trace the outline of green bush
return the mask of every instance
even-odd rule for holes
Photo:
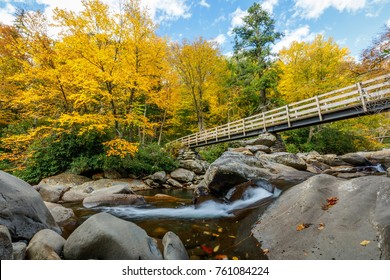
[[[204,160],[210,163],[214,162],[217,159],[229,148],[229,144],[227,143],[219,143],[221,144],[217,144],[200,148],[198,152]]]

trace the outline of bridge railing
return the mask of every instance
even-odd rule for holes
[[[200,143],[206,143],[211,140],[215,143],[219,141],[223,137],[225,141],[238,134],[245,136],[247,132],[258,130],[267,131],[267,128],[282,124],[287,124],[289,128],[292,122],[299,120],[318,116],[319,120],[323,121],[323,115],[339,110],[343,110],[352,107],[361,106],[364,111],[368,111],[367,107],[372,101],[390,99],[390,75],[384,75],[379,77],[336,90],[309,98],[258,114],[209,129],[180,138],[170,143],[170,144],[178,142],[185,146],[197,145]]]

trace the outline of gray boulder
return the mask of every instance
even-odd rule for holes
[[[389,167],[386,172],[387,177],[390,177],[390,167]]]
[[[26,258],[32,260],[61,260],[60,255],[62,254],[62,250],[65,243],[65,239],[54,231],[48,229],[44,229],[36,233],[29,243],[26,250]]]
[[[269,155],[265,154],[258,156],[261,158],[279,163],[283,165],[289,166],[298,170],[305,171],[307,168],[306,162],[301,158],[294,154],[284,152],[280,152],[278,153],[274,153]]]
[[[44,184],[46,185],[55,186],[59,185],[72,187],[75,186],[80,185],[91,180],[90,178],[70,173],[63,173],[61,174],[43,179],[39,184],[40,185]]]
[[[49,210],[58,226],[64,231],[71,231],[75,229],[77,225],[77,219],[72,209],[61,206],[63,205],[47,202],[45,202],[45,204]]]
[[[65,192],[62,197],[62,201],[65,202],[79,202],[83,201],[85,197],[91,196],[89,195],[91,194],[76,190],[70,190],[66,192]]]
[[[104,178],[111,179],[118,179],[122,178],[122,176],[118,171],[114,170],[105,170],[103,174]]]
[[[160,171],[158,172],[157,172],[149,176],[149,180],[150,179],[154,181],[159,184],[161,184],[165,183],[167,179],[166,177],[167,175],[165,171]]]
[[[252,231],[256,239],[262,242],[262,247],[269,250],[267,256],[271,259],[371,259],[390,259],[390,206],[389,202],[390,192],[390,179],[382,176],[369,176],[347,181],[323,174],[315,176],[304,182],[286,191],[269,207],[256,224]]]
[[[276,138],[275,136],[269,133],[263,133],[265,134],[260,134],[256,139],[252,139],[248,140],[240,141],[240,144],[243,146],[264,145],[268,147],[272,147],[275,144],[277,139]]]
[[[204,166],[198,161],[200,160],[196,160],[190,159],[192,160],[183,160],[179,162],[181,168],[183,168],[192,171],[196,174],[203,174],[205,171]]]
[[[13,248],[13,259],[16,260],[24,260],[26,255],[26,250],[27,246],[26,243],[22,242],[17,242],[12,244]]]
[[[0,225],[0,260],[12,260],[13,258],[13,248],[12,243],[11,236],[6,226],[2,225]]]
[[[171,178],[172,178],[180,182],[187,183],[187,182],[191,182],[193,181],[195,177],[195,173],[189,170],[183,169],[184,168],[179,168],[170,173]]]
[[[11,234],[12,240],[30,240],[35,234],[37,232],[43,229],[51,229],[59,233],[61,232],[38,192],[29,184],[13,176],[2,171],[0,171],[0,187],[1,191],[0,200],[0,223],[6,226]]]
[[[368,160],[373,164],[381,164],[385,166],[385,168],[390,168],[390,149],[383,149],[383,150],[371,152],[358,152],[357,154],[363,157],[364,157]]]
[[[39,186],[39,192],[43,200],[49,202],[53,202],[55,203],[61,200],[63,194],[70,189],[70,186],[58,184],[56,185],[50,185],[43,183],[42,182]]]
[[[143,196],[131,194],[104,194],[100,195],[94,195],[87,197],[83,200],[83,205],[85,208],[89,208],[101,206],[107,206],[130,205],[142,205],[146,203],[144,198],[143,197]]]
[[[184,245],[180,239],[175,233],[171,232],[167,232],[164,236],[162,241],[164,248],[164,253],[163,251],[164,259],[167,260],[189,260],[189,257]]]
[[[269,154],[271,151],[271,150],[268,146],[262,145],[254,145],[252,146],[246,146],[245,148],[252,152],[254,154],[258,153],[256,152],[261,152]]]
[[[339,157],[341,160],[345,162],[354,166],[363,166],[370,165],[370,162],[364,157],[363,156],[356,153],[349,153]]]
[[[64,253],[65,259],[82,260],[82,259],[123,260],[143,260],[154,259],[161,260],[162,256],[157,247],[156,241],[148,236],[145,231],[133,223],[122,220],[106,213],[99,213],[89,218],[72,233],[67,240],[64,247]]]

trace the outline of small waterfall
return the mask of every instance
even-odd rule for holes
[[[195,207],[194,205],[184,206],[176,208],[154,208],[152,205],[134,206],[102,207],[96,208],[122,218],[127,219],[131,218],[136,219],[174,218],[177,219],[203,219],[227,217],[233,217],[235,211],[254,206],[265,200],[279,195],[281,191],[275,188],[273,193],[261,187],[256,188],[248,188],[243,194],[241,199],[228,204],[226,203],[220,203],[213,201],[207,201]]]

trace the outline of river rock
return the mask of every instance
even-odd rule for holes
[[[64,247],[64,253],[65,259],[81,260],[85,259],[120,260],[145,260],[152,259],[161,260],[162,256],[157,247],[156,241],[147,235],[145,231],[133,223],[120,219],[106,213],[99,213],[89,218],[72,233],[67,240]]]
[[[189,159],[191,160],[183,160],[179,162],[181,168],[183,168],[192,171],[196,174],[203,174],[205,171],[204,166],[197,160]]]
[[[63,185],[59,184],[55,185],[50,185],[43,183],[42,182],[39,186],[39,192],[43,200],[49,202],[53,202],[55,203],[61,200],[63,194],[70,189],[70,185]]]
[[[165,260],[189,260],[189,257],[184,245],[180,239],[175,233],[171,232],[167,232],[164,236],[162,240],[163,246],[164,246],[164,250],[163,254]]]
[[[179,168],[170,173],[171,178],[172,178],[180,182],[186,183],[191,182],[193,181],[195,177],[195,173],[189,170],[183,169],[184,168]]]
[[[167,183],[171,186],[175,188],[182,188],[183,186],[182,184],[175,180],[171,178],[170,177],[167,181]]]
[[[87,177],[70,173],[61,173],[61,174],[43,179],[39,184],[40,185],[44,184],[47,185],[51,186],[55,186],[59,185],[72,187],[75,186],[80,185],[86,182],[91,181],[91,179]]]
[[[85,208],[89,208],[101,206],[107,206],[130,205],[142,205],[146,203],[143,197],[139,195],[129,194],[103,194],[101,195],[94,195],[87,197],[83,200],[83,205]]]
[[[89,195],[91,194],[76,190],[70,190],[66,192],[65,192],[62,197],[62,201],[65,202],[79,202],[83,201],[85,197],[91,196]]]
[[[258,156],[261,158],[279,163],[283,165],[289,166],[298,170],[305,171],[307,167],[306,162],[301,158],[294,154],[283,152],[277,152],[279,153],[275,153],[268,155],[269,154],[265,154]]]
[[[260,134],[256,139],[252,139],[248,140],[240,141],[240,144],[243,146],[264,145],[268,147],[272,147],[275,144],[276,140],[277,140],[275,136],[269,133],[263,133],[265,134]]]
[[[54,231],[48,229],[44,229],[36,233],[29,243],[26,250],[26,258],[32,260],[61,260],[60,255],[62,254],[62,250],[65,243],[65,239]]]
[[[390,192],[390,178],[379,176],[369,176],[346,181],[329,175],[322,174],[313,177],[304,182],[285,191],[266,211],[258,221],[252,231],[256,239],[262,242],[262,247],[270,252],[267,255],[269,259],[349,259],[390,259],[390,206],[389,202]]]
[[[258,153],[256,152],[261,152],[269,154],[271,151],[271,150],[268,146],[262,145],[253,145],[251,146],[246,146],[245,148],[247,149],[254,154]]]
[[[385,168],[389,168],[390,166],[390,149],[385,149],[383,150],[371,152],[358,152],[357,154],[368,159],[371,163],[375,165],[377,164],[381,164],[385,166]]]
[[[364,157],[363,156],[356,153],[349,153],[339,157],[341,160],[345,162],[354,166],[365,166],[370,165],[370,162]]]
[[[13,259],[16,260],[24,260],[26,255],[26,250],[27,246],[26,243],[22,242],[17,242],[12,244],[13,250]]]
[[[389,167],[386,172],[388,178],[389,176],[390,178],[390,167]]]
[[[333,154],[328,154],[326,155],[322,155],[318,157],[316,157],[316,161],[317,160],[326,164],[332,167],[340,166],[344,166],[351,165],[347,163],[339,158],[337,155]]]
[[[38,192],[29,184],[13,176],[2,171],[0,171],[0,184],[1,188],[0,203],[0,223],[6,226],[11,234],[12,240],[29,240],[33,237],[35,233],[42,229],[51,229],[59,233],[61,232]]]
[[[49,210],[58,226],[61,227],[62,231],[72,231],[76,228],[77,224],[77,219],[72,209],[61,206],[63,205],[47,202],[45,202],[45,204]]]
[[[0,225],[0,260],[12,260],[13,258],[13,248],[12,243],[11,236],[6,226],[2,225]]]
[[[103,174],[104,178],[109,179],[118,179],[122,178],[122,176],[118,171],[114,170],[105,170]]]
[[[158,184],[163,184],[165,183],[167,179],[167,175],[165,171],[161,171],[157,172],[147,177],[152,180]]]

